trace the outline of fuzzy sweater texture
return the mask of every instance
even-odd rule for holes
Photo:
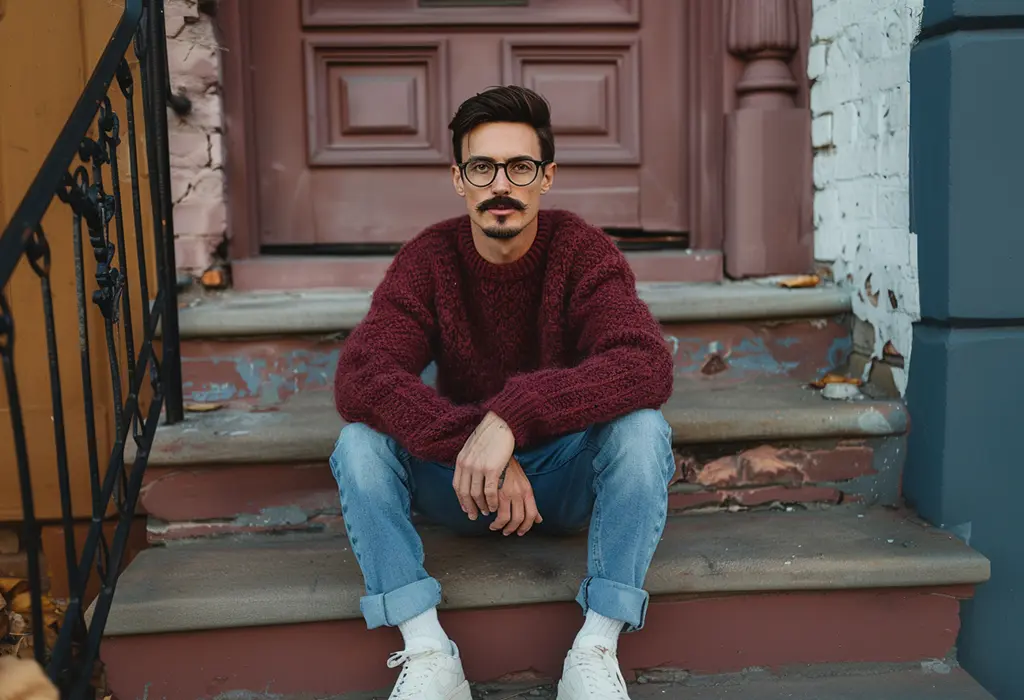
[[[506,420],[520,450],[644,408],[658,408],[668,400],[673,386],[673,360],[656,321],[636,292],[635,277],[624,256],[604,232],[565,210],[542,210],[536,239],[522,259],[498,266],[483,259],[474,247],[468,215],[441,222],[423,231],[401,248],[373,296],[369,313],[342,345],[333,391],[337,409],[345,421],[363,423],[392,437],[415,457],[451,465],[488,410]],[[436,388],[424,383],[420,375],[432,360],[437,364]]]

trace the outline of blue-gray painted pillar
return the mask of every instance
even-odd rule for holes
[[[912,229],[917,233],[922,319],[915,329],[907,400],[913,421],[904,486],[908,500],[928,519],[957,533],[992,561],[993,577],[964,608],[963,625],[958,643],[961,663],[1000,700],[1024,699],[1024,530],[1024,0],[925,0],[921,39],[911,55],[911,177]]]

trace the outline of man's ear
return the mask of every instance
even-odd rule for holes
[[[557,163],[552,162],[545,167],[543,174],[541,185],[541,194],[546,194],[553,184],[557,169]]]
[[[453,186],[457,194],[461,197],[465,197],[466,192],[460,168],[456,165],[452,164],[451,169],[453,182]]]

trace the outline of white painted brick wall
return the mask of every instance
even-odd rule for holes
[[[168,110],[168,122],[172,195],[174,210],[176,263],[179,270],[200,275],[213,261],[214,251],[224,240],[227,228],[227,216],[223,162],[223,121],[220,82],[220,55],[212,19],[198,10],[197,0],[166,0],[166,29],[168,40],[168,59],[172,90],[188,97],[192,103],[192,111],[183,118]]]
[[[814,154],[814,186],[815,258],[833,265],[837,280],[853,289],[855,315],[874,326],[874,355],[880,358],[887,342],[905,357],[905,368],[894,372],[898,388],[904,392],[911,351],[912,325],[919,317],[916,241],[909,227],[909,52],[919,27],[923,0],[813,0],[812,44],[808,59],[808,74],[811,80],[812,140]]]

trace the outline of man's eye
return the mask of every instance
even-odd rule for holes
[[[513,164],[513,170],[518,173],[527,173],[533,170],[533,164],[528,162],[518,162]]]
[[[491,171],[491,165],[488,163],[484,163],[478,162],[470,165],[470,169],[474,172],[479,173],[485,173]]]

